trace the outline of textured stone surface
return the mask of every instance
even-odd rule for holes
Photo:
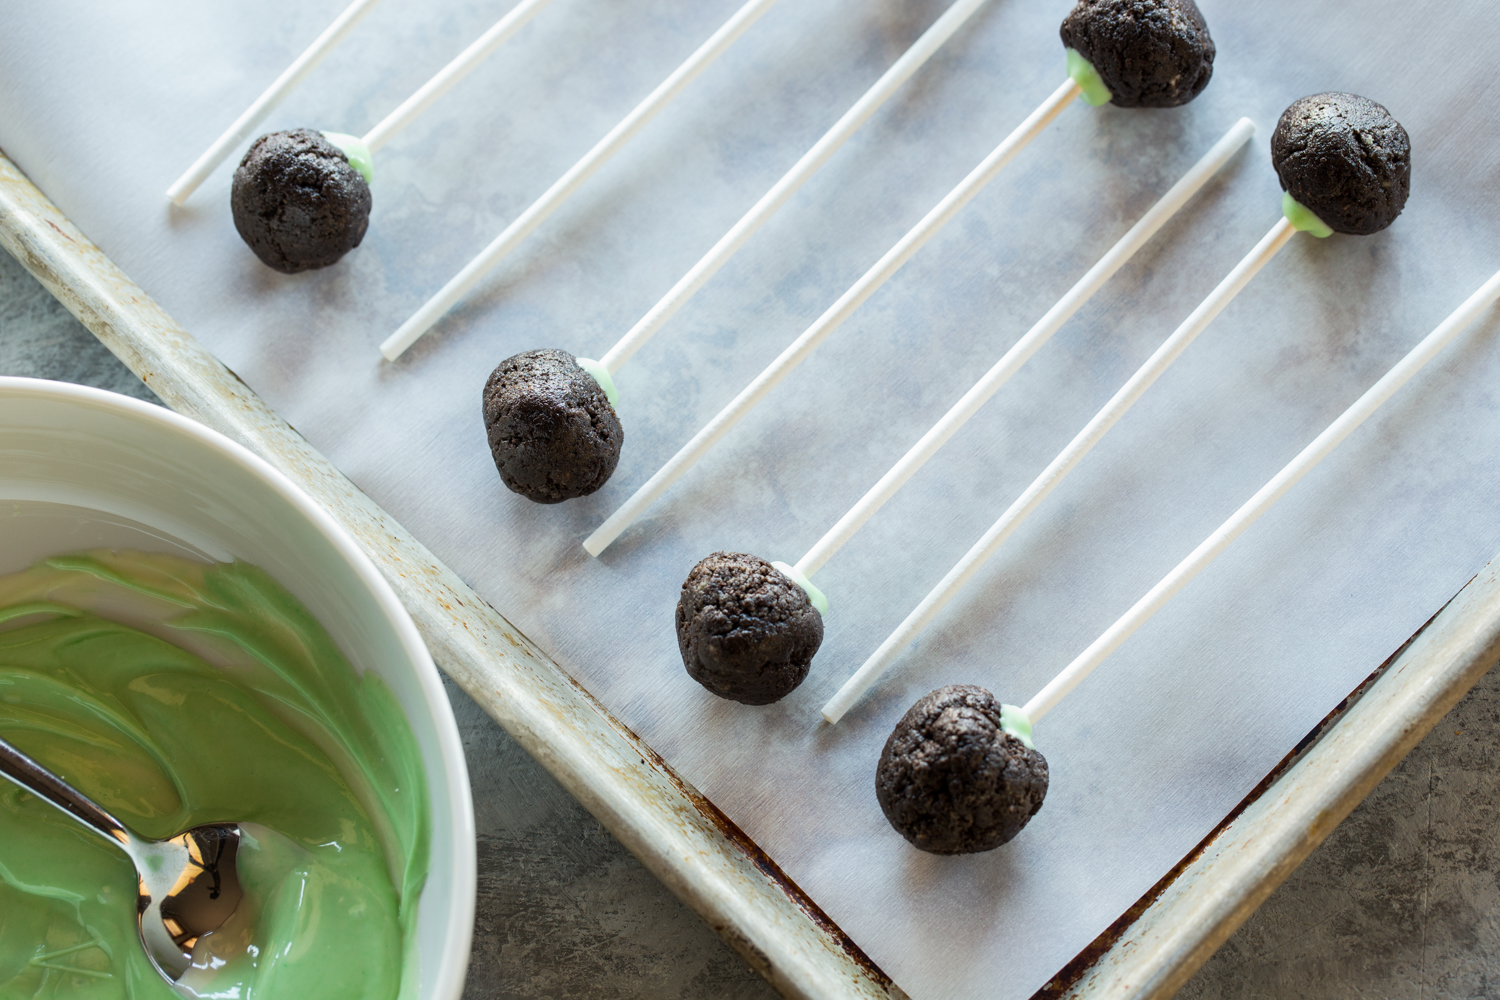
[[[474,792],[478,832],[479,896],[472,961],[465,1000],[656,998],[682,1000],[770,1000],[777,995],[698,918],[681,904],[558,784],[451,682],[446,682],[464,741]]]
[[[1500,824],[1500,672],[1489,674],[1178,994],[1189,1000],[1387,1000],[1500,997]],[[771,1000],[777,995],[665,889],[462,692],[449,685],[473,779],[479,834],[479,908],[466,1000],[614,1000]],[[56,378],[157,400],[10,258],[0,252],[0,374]]]
[[[156,395],[118,361],[8,254],[0,250],[0,375],[56,379],[92,386],[158,403]]]

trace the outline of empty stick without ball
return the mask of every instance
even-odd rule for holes
[[[768,12],[778,0],[750,0],[743,7],[586,154],[379,347],[382,354],[389,362],[397,359],[441,317],[588,180],[764,14]]]
[[[374,7],[380,0],[355,0],[340,15],[227,129],[165,193],[172,204],[181,205],[224,160],[234,148],[244,141],[268,114],[323,60]]]
[[[1375,412],[1459,334],[1500,298],[1500,273],[1496,274],[1426,337],[1131,608],[1020,710],[1032,724],[1041,719],[1187,584]]]
[[[1099,289],[1181,209],[1256,132],[1252,120],[1243,117],[1081,278],[795,565],[796,570],[810,578],[963,426]]]
[[[553,0],[524,0],[445,66],[412,95],[363,136],[361,141],[370,153],[378,150],[480,64],[549,4]]]
[[[599,360],[611,376],[658,332],[746,243],[911,76],[934,55],[987,0],[957,0],[800,159],[615,346]]]
[[[807,357],[987,185],[1035,137],[1083,91],[1071,77],[1060,86],[986,158],[765,369],[585,541],[584,548],[596,557],[709,451],[736,424]]]

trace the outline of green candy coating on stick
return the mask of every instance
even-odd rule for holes
[[[321,133],[327,141],[345,154],[350,164],[364,179],[367,185],[373,183],[373,157],[369,148],[360,138],[346,134],[325,131]]]
[[[618,409],[619,403],[617,389],[608,370],[601,362],[587,358],[577,357],[575,361],[577,365],[593,377],[604,391],[611,406]]]
[[[1001,714],[1001,727],[1002,731],[1018,739],[1029,749],[1035,749],[1032,739],[1032,722],[1020,706],[1003,704]]]
[[[1310,209],[1296,200],[1288,191],[1283,195],[1282,204],[1283,213],[1294,228],[1319,238],[1328,238],[1335,231],[1325,223]]]
[[[1110,102],[1113,96],[1094,66],[1077,50],[1068,47],[1066,51],[1066,63],[1067,75],[1075,81],[1082,89],[1082,100],[1093,106],[1101,106]]]
[[[828,602],[826,596],[815,586],[811,582],[807,576],[788,563],[775,561],[772,566],[795,583],[805,591],[813,605],[821,615],[826,616],[828,612]]]

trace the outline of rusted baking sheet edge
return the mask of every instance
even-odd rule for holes
[[[406,605],[438,665],[558,780],[672,891],[697,913],[783,995],[800,999],[888,1000],[904,996],[829,918],[711,803],[674,773],[658,756],[311,446],[117,268],[0,151],[0,243],[169,406],[236,440],[276,466],[332,513],[363,547]]]
[[[115,267],[0,152],[0,242],[170,406],[234,438],[271,461],[328,508],[362,544],[405,602],[440,666],[666,884],[786,996],[812,998],[905,996],[777,866],[724,815],[312,448]],[[1206,840],[1037,995],[1037,999],[1168,998],[1500,657],[1500,584],[1492,563],[1356,694],[1310,735]]]

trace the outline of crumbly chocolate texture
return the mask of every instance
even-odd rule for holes
[[[972,685],[953,685],[933,691],[919,699],[898,723],[883,749],[876,772],[876,795],[882,810],[893,827],[917,849],[940,855],[975,853],[991,850],[1011,840],[1041,807],[1049,784],[1046,758],[1001,729],[1001,706],[989,691]]]
[[[349,164],[347,156],[316,130],[298,129],[262,135],[250,148],[234,173],[230,200],[235,228],[259,259],[274,270],[290,274],[331,265],[360,244],[368,226],[372,195],[363,176]]]
[[[1283,188],[1336,232],[1359,235],[1373,234],[1389,226],[1402,211],[1410,190],[1410,144],[1407,132],[1383,105],[1354,94],[1332,92],[1303,97],[1284,111],[1271,138],[1272,162]]]
[[[715,695],[750,705],[771,704],[791,692],[804,680],[823,637],[823,619],[803,589],[764,559],[744,553],[715,552],[694,566],[683,584],[675,618],[679,647],[687,673]]]
[[[502,361],[492,372],[483,391],[483,413],[491,451],[499,474],[508,488],[538,503],[556,503],[595,492],[610,478],[618,463],[623,442],[623,427],[603,388],[568,352],[554,349],[526,351]]]
[[[1062,23],[1060,33],[1064,46],[1076,50],[1091,63],[1113,95],[1111,103],[1123,107],[1176,107],[1187,103],[1199,95],[1211,80],[1216,49],[1203,17],[1193,0],[1080,0]]]

